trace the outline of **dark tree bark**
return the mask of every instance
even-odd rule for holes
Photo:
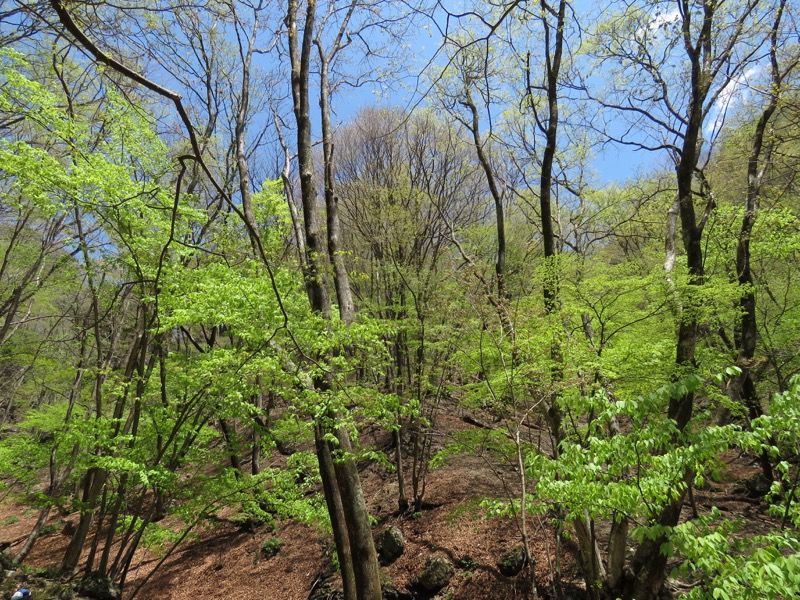
[[[682,1],[681,24],[684,50],[689,63],[690,75],[686,112],[680,133],[680,145],[676,150],[677,211],[683,248],[686,256],[688,284],[696,287],[703,286],[705,277],[703,238],[704,227],[715,205],[712,195],[702,198],[705,202],[703,213],[698,217],[695,204],[698,196],[693,187],[700,162],[703,128],[709,109],[709,100],[716,100],[711,93],[712,87],[731,54],[741,32],[741,26],[731,38],[722,44],[722,52],[717,51],[714,28],[718,3],[704,1],[700,13]],[[662,545],[667,541],[664,535],[652,540],[645,540],[636,551],[632,565],[635,578],[632,594],[633,598],[652,598],[659,593],[665,580],[667,558],[661,551]],[[676,378],[684,377],[696,370],[696,349],[702,332],[696,307],[689,305],[680,307],[678,332],[676,344]],[[683,432],[692,418],[695,398],[692,392],[670,399],[667,416],[674,421],[679,432]],[[672,527],[678,524],[682,505],[692,478],[692,473],[685,473],[686,484],[671,494],[671,499],[656,520],[661,526]],[[755,7],[759,0],[754,0],[745,9],[744,19]],[[696,16],[702,20],[695,31],[692,20]]]
[[[793,61],[782,69],[778,62],[778,33],[787,0],[781,0],[776,14],[771,33],[769,58],[771,69],[770,86],[767,103],[758,119],[751,144],[747,167],[747,186],[743,219],[738,239],[736,257],[737,281],[744,291],[739,303],[741,315],[734,342],[739,353],[738,364],[742,371],[737,382],[737,389],[747,409],[751,420],[761,416],[763,412],[753,376],[753,371],[758,331],[756,308],[756,297],[751,262],[750,241],[758,213],[764,178],[771,161],[773,144],[765,139],[779,103],[784,80],[797,64]],[[771,482],[774,476],[769,454],[764,451],[759,458],[764,476]]]
[[[464,99],[462,103],[470,112],[471,120],[468,124],[480,165],[484,172],[495,207],[495,223],[497,239],[497,254],[495,266],[495,272],[497,280],[497,295],[501,304],[507,303],[510,299],[506,281],[506,262],[507,248],[505,230],[505,217],[504,198],[485,148],[485,142],[482,138],[480,131],[480,122],[477,108],[473,99],[471,89],[472,82],[464,81]],[[507,306],[500,316],[502,316],[507,329],[511,329],[508,323]]]

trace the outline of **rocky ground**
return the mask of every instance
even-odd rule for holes
[[[536,580],[541,597],[549,597],[554,538],[548,521],[530,518],[527,523],[534,562],[515,576],[505,576],[499,566],[502,556],[522,541],[518,520],[511,518],[486,518],[479,501],[485,498],[502,498],[518,493],[519,478],[511,465],[495,464],[489,456],[462,455],[429,474],[425,508],[417,513],[396,513],[397,484],[393,476],[375,463],[362,469],[362,479],[369,508],[377,520],[376,536],[391,526],[401,530],[406,546],[401,556],[383,567],[384,582],[391,593],[386,597],[409,598],[408,590],[432,597],[436,592],[423,593],[418,580],[428,564],[441,557],[453,566],[451,579],[435,598],[454,600],[496,600],[529,598],[532,582]],[[316,529],[293,522],[282,522],[276,527],[245,528],[222,517],[199,528],[197,537],[188,541],[153,572],[160,557],[140,550],[125,586],[124,598],[190,600],[221,598],[298,600],[336,598],[337,578],[330,579],[330,551],[324,535]],[[19,570],[0,585],[0,597],[7,598],[23,581],[36,592],[35,599],[60,597],[39,574],[54,571],[67,545],[73,517],[52,517],[45,532],[26,562],[26,570]],[[695,492],[695,502],[700,511],[714,505],[745,516],[755,532],[769,525],[758,500],[751,499],[740,483],[758,471],[746,457],[732,455],[728,457],[730,482]],[[29,531],[37,515],[6,500],[0,504],[0,540],[17,547]],[[567,541],[561,571],[567,595],[576,598],[584,596]],[[472,426],[453,416],[446,425],[450,430]],[[271,557],[263,549],[267,547],[278,551]]]

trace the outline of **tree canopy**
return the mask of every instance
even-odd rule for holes
[[[785,0],[632,0],[593,9],[565,0],[449,3],[309,0],[116,3],[8,0],[0,11],[0,484],[11,499],[39,511],[37,523],[8,559],[24,563],[53,511],[80,515],[58,569],[66,578],[94,573],[124,587],[138,547],[169,554],[210,516],[233,506],[243,522],[300,519],[332,536],[346,600],[380,599],[382,579],[358,464],[373,461],[396,481],[398,514],[420,513],[433,468],[477,447],[513,467],[521,492],[485,501],[486,513],[516,519],[528,562],[533,519],[546,515],[556,539],[548,580],[532,585],[530,595],[563,598],[560,539],[572,538],[587,598],[657,598],[670,574],[687,582],[686,598],[788,598],[800,594],[800,511],[797,506],[800,369],[800,194],[797,175],[800,129],[798,6]],[[724,476],[724,457],[735,451],[753,457],[767,486],[762,501],[775,526],[755,537],[735,534],[740,524],[713,507],[697,506],[692,491]],[[468,409],[484,420],[438,447],[435,435],[444,416]],[[392,443],[374,448],[362,433],[384,431]],[[651,156],[638,171],[625,165],[635,154]],[[613,176],[602,170],[618,155]]]

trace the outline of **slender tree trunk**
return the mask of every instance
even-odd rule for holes
[[[243,474],[241,463],[237,449],[236,432],[231,427],[225,419],[220,418],[219,421],[220,429],[223,435],[227,449],[231,467],[234,471],[235,476],[238,478]]]
[[[23,546],[14,557],[12,561],[14,565],[18,565],[23,562],[33,548],[35,543],[38,539],[45,524],[52,510],[53,505],[49,503],[41,509],[39,515],[35,524],[27,538]]]
[[[254,210],[252,204],[252,185],[247,162],[246,143],[247,128],[250,110],[251,71],[254,41],[259,25],[258,12],[254,11],[251,30],[249,38],[245,37],[246,44],[242,42],[242,35],[239,28],[240,21],[236,12],[236,3],[230,3],[236,25],[236,33],[241,64],[241,72],[242,78],[234,128],[234,136],[236,163],[239,178],[239,188],[244,216],[254,254],[259,255],[259,243],[257,233],[257,225]]]
[[[322,130],[324,173],[324,191],[327,221],[327,241],[328,255],[331,261],[340,317],[344,323],[351,324],[355,315],[355,309],[348,275],[341,247],[341,228],[339,216],[338,199],[335,193],[334,182],[334,153],[333,136],[330,119],[330,84],[328,80],[328,58],[325,54],[321,43],[317,43],[321,62],[320,85],[320,103]]]
[[[636,600],[642,598],[653,599],[657,598],[664,584],[668,556],[661,551],[662,545],[666,542],[666,538],[660,536],[655,539],[645,538],[635,553],[632,563],[632,567],[635,577],[631,595],[624,597]],[[673,527],[678,523],[682,506],[690,481],[676,493],[677,497],[664,508],[657,522],[660,526]]]
[[[497,251],[495,267],[497,282],[497,292],[501,306],[510,299],[506,283],[506,254],[505,215],[503,197],[488,155],[486,154],[485,143],[482,139],[480,131],[480,123],[477,108],[473,100],[471,90],[471,82],[466,81],[464,87],[465,100],[464,105],[470,110],[471,120],[469,128],[473,138],[473,142],[479,162],[486,177],[495,208],[495,221],[497,240]],[[501,314],[505,321],[507,321],[507,315]],[[504,306],[504,312],[508,307]]]
[[[525,461],[522,450],[522,446],[519,425],[514,434],[514,438],[517,454],[517,466],[520,476],[521,491],[520,492],[520,527],[525,558],[526,563],[530,564],[532,561],[529,538],[527,527],[527,481]],[[534,600],[538,600],[538,592],[535,579],[535,569],[531,569],[532,575],[531,596]]]
[[[552,194],[553,182],[553,168],[558,139],[559,113],[558,90],[561,61],[563,50],[563,26],[566,12],[566,2],[562,0],[559,4],[558,20],[556,25],[555,40],[551,40],[552,31],[547,19],[543,19],[546,54],[547,113],[546,142],[542,158],[539,194],[541,228],[545,265],[543,288],[543,295],[545,311],[548,316],[555,317],[559,308],[559,287],[558,282],[556,237],[553,225]],[[557,394],[553,391],[546,407],[549,424],[555,443],[554,454],[558,456],[558,445],[564,437],[561,411],[557,404]],[[563,375],[560,343],[555,333],[550,352],[552,364],[551,371],[552,383],[556,385],[562,381]],[[542,2],[542,11],[546,13],[546,3]]]
[[[297,145],[306,247],[306,289],[312,309],[328,321],[331,317],[331,306],[324,280],[324,258],[326,249],[320,232],[311,140],[311,122],[309,112],[309,88],[310,56],[315,24],[316,0],[307,0],[302,37],[298,31],[298,0],[289,0],[286,22],[288,34],[294,114],[297,126]],[[346,526],[357,600],[379,600],[381,596],[379,569],[365,504],[357,471],[351,455],[348,433],[336,425],[334,417],[331,426],[344,456],[334,462],[335,486],[339,493]],[[330,390],[330,383],[319,377],[314,383],[314,388],[323,393]],[[341,561],[348,553],[343,540],[335,539]],[[317,449],[321,472],[326,466],[326,457],[319,444]],[[328,510],[332,520],[338,517],[336,504],[328,504]],[[318,435],[324,436],[327,428],[324,419],[314,426],[322,429]]]
[[[395,461],[396,474],[398,485],[398,510],[400,514],[404,513],[408,510],[409,506],[405,485],[403,464],[402,441],[402,431],[399,421],[397,427],[392,431],[393,442],[395,446]]]
[[[495,298],[491,286],[481,278],[486,287],[486,291],[490,303],[496,309],[504,332],[510,336],[514,335],[513,322],[509,314],[510,294],[507,287],[507,270],[506,263],[507,249],[505,229],[505,216],[504,197],[485,147],[486,143],[482,138],[480,129],[481,125],[478,110],[472,96],[472,87],[475,81],[472,74],[465,72],[463,76],[463,99],[459,102],[468,109],[470,118],[461,120],[472,136],[474,148],[488,184],[495,208],[495,226],[497,240],[495,270],[495,276],[497,283],[497,297]]]
[[[703,229],[707,218],[715,206],[712,198],[708,198],[704,216],[698,221],[695,209],[695,196],[693,185],[699,157],[705,100],[711,86],[701,48],[690,49],[686,46],[692,62],[690,100],[681,149],[676,167],[678,221],[687,264],[689,286],[702,286],[704,282],[704,260],[702,242]],[[632,565],[635,578],[632,598],[655,598],[662,588],[666,575],[667,556],[660,550],[667,540],[665,534],[653,539],[645,539],[638,548],[634,556]],[[676,346],[676,378],[684,377],[696,371],[695,353],[700,334],[700,326],[693,306],[680,313]],[[677,430],[681,432],[685,429],[692,417],[694,405],[694,392],[688,392],[684,395],[669,399],[668,417],[676,423]],[[686,472],[687,485],[671,491],[670,500],[655,521],[665,527],[673,527],[678,524],[686,491],[691,482],[690,474]],[[711,39],[712,10],[710,15],[707,10],[700,35],[701,46]]]
[[[403,424],[402,409],[405,402],[404,398],[409,386],[404,374],[408,373],[410,378],[410,371],[408,355],[408,347],[402,329],[395,336],[393,345],[396,373],[387,379],[387,389],[392,390],[396,393],[401,403],[396,413],[396,423],[392,433],[392,439],[394,446],[394,459],[398,489],[398,509],[401,514],[408,510],[409,504],[407,497],[404,477],[402,444],[403,436]],[[400,297],[401,308],[397,320],[401,321],[406,318],[405,297],[401,290]]]
[[[543,295],[545,311],[552,319],[557,316],[560,306],[557,258],[558,254],[553,212],[554,165],[559,133],[559,89],[564,43],[564,29],[567,13],[567,1],[559,0],[555,26],[551,26],[546,16],[543,20],[546,55],[546,65],[547,125],[545,129],[545,146],[542,157],[539,197],[541,227],[545,264]],[[596,597],[599,584],[605,584],[606,574],[596,538],[592,519],[588,515],[571,521],[579,547],[581,569],[589,592]],[[546,410],[554,446],[554,456],[558,458],[560,442],[565,438],[562,413],[558,403],[558,394],[554,389],[547,403]],[[551,344],[551,376],[554,387],[563,381],[563,359],[559,335],[554,332]],[[540,4],[545,15],[554,13],[544,1]]]
[[[777,10],[771,34],[770,56],[771,70],[771,83],[768,102],[758,119],[751,146],[747,169],[747,187],[744,216],[738,240],[736,258],[738,284],[744,289],[740,302],[741,318],[735,341],[739,354],[738,364],[742,370],[737,386],[751,420],[761,416],[763,412],[753,378],[753,370],[757,340],[756,296],[751,266],[750,241],[758,213],[764,176],[771,161],[772,144],[764,145],[767,130],[778,105],[783,80],[793,66],[781,73],[777,59],[777,36],[786,2],[782,0]],[[762,451],[760,458],[763,475],[771,481],[775,478],[768,452]]]
[[[253,419],[252,427],[251,442],[252,447],[251,454],[251,474],[255,476],[261,472],[261,461],[262,457],[261,438],[262,431],[268,431],[269,423],[269,411],[270,407],[265,408],[265,393],[263,389],[261,376],[256,376],[256,385],[258,390],[254,396],[254,403],[258,415],[265,410],[267,415],[266,421],[262,421],[259,415]]]
[[[314,424],[315,444],[323,487],[323,491],[327,505],[338,556],[343,585],[344,600],[356,600],[356,583],[345,514],[340,493],[330,445],[326,440],[324,430],[320,424]]]

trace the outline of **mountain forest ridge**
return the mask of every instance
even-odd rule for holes
[[[40,598],[218,597],[377,600],[383,598],[779,599],[800,596],[797,489],[800,422],[800,197],[798,193],[798,6],[786,0],[625,0],[598,9],[564,1],[478,3],[287,0],[122,3],[7,0],[0,7],[0,448],[2,595],[26,584]],[[596,173],[604,152],[652,154],[654,165],[612,185]],[[347,90],[375,90],[387,100],[356,108]],[[422,34],[435,43],[435,53],[413,51]]]

